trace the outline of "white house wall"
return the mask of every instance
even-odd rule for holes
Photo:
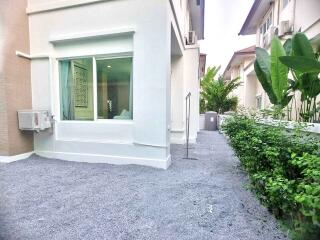
[[[320,34],[320,1],[318,0],[296,0],[296,7],[295,26],[295,30],[298,31],[300,27],[302,29],[301,30],[307,34],[309,38],[312,38]],[[310,31],[310,27],[315,24],[317,24],[316,25],[312,31]]]
[[[125,54],[132,52],[133,56],[133,120],[119,123],[112,120],[107,120],[99,122],[64,122],[56,118],[54,131],[35,134],[35,151],[40,155],[70,160],[75,160],[91,162],[107,162],[120,164],[135,163],[165,168],[170,164],[169,144],[170,118],[168,114],[168,106],[171,100],[167,97],[170,80],[170,37],[171,25],[169,17],[169,2],[161,0],[146,1],[142,0],[124,0],[120,1],[102,1],[98,3],[38,13],[29,14],[31,55],[47,54],[51,59],[32,60],[33,109],[50,109],[54,115],[59,116],[59,99],[57,58],[74,57],[86,55],[95,55]],[[111,29],[114,34],[128,28],[128,34],[108,35],[97,38],[93,37],[85,40],[62,41],[70,35],[79,36],[94,35],[95,32],[106,32]],[[29,0],[29,9],[35,9],[36,5],[48,1]]]
[[[181,55],[173,56],[171,60],[172,71],[171,84],[171,115],[171,142],[179,144],[186,142],[186,112],[185,107],[186,101],[185,97],[191,91],[190,126],[190,142],[195,142],[199,128],[199,88],[200,90],[199,81],[199,47],[197,44],[192,46],[184,44],[184,32],[179,30],[182,26],[182,21],[184,14],[189,14],[187,7],[187,0],[182,0],[181,5],[179,0],[173,0],[173,2],[175,9],[171,8],[170,15],[172,26],[172,34],[174,34],[179,46],[181,47]]]
[[[190,91],[191,95],[190,120],[190,141],[195,143],[197,135],[199,129],[199,100],[200,96],[199,87],[200,84],[199,79],[199,61],[195,61],[195,59],[199,59],[200,51],[199,53],[199,48],[190,48],[185,50],[184,57],[184,66],[185,72],[184,76],[185,82],[185,95],[187,95]]]
[[[172,70],[171,79],[171,142],[176,143],[185,143],[185,125],[184,110],[185,106],[184,85],[184,62],[182,56],[172,56],[171,63]]]

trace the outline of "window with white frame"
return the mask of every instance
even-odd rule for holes
[[[258,96],[256,96],[256,108],[259,110],[263,109],[262,108],[262,96],[260,95]]]
[[[132,56],[127,57],[105,58],[80,58],[61,60],[59,62],[60,94],[60,106],[61,120],[82,120],[91,121],[97,119],[132,119]]]
[[[260,29],[260,33],[261,35],[265,35],[268,30],[269,30],[273,23],[273,17],[272,10],[267,16],[264,22],[261,24]]]

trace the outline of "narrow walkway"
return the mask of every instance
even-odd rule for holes
[[[187,239],[202,240],[206,239],[215,240],[250,240],[287,239],[279,229],[275,220],[246,188],[247,178],[238,168],[238,162],[223,136],[216,132],[200,132],[198,140],[191,151],[191,156],[198,158],[196,161],[183,159],[185,148],[180,145],[172,145],[173,165],[167,170],[162,170],[138,166],[115,166],[104,164],[92,164],[58,161],[34,156],[26,160],[0,166],[0,239],[38,239],[108,239],[113,240],[120,239],[183,240]]]

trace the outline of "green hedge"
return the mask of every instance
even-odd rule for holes
[[[320,233],[320,154],[319,156],[320,147],[319,136],[315,136],[308,135],[300,130],[288,131],[282,126],[269,126],[257,123],[253,118],[246,116],[239,115],[227,120],[223,127],[223,131],[229,136],[231,145],[234,149],[240,161],[242,166],[249,174],[252,188],[258,197],[278,219],[282,219],[291,232],[294,239],[319,239]]]

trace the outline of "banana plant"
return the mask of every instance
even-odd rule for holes
[[[256,59],[254,64],[254,68],[259,81],[266,92],[272,104],[281,109],[285,108],[289,103],[291,101],[292,97],[289,90],[289,83],[288,78],[289,68],[281,62],[280,62],[279,58],[287,55],[287,51],[289,51],[291,42],[286,42],[285,47],[281,45],[281,42],[278,37],[273,37],[271,44],[271,56],[264,48],[256,48]]]
[[[282,63],[291,69],[292,74],[295,80],[293,86],[294,86],[293,91],[299,90],[301,93],[301,99],[302,105],[300,109],[300,117],[305,121],[312,121],[316,120],[317,110],[317,105],[316,101],[317,97],[320,93],[320,80],[319,76],[320,70],[320,47],[319,45],[318,50],[315,54],[310,42],[304,33],[296,33],[292,39],[292,48],[290,56],[283,56],[279,58]]]

